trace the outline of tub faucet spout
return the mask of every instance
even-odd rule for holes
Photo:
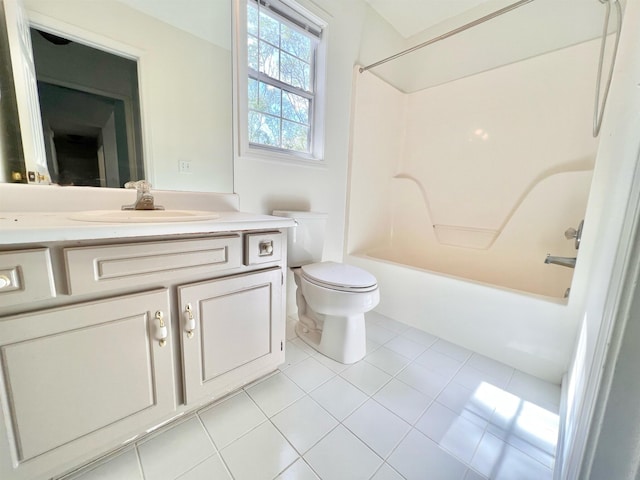
[[[547,264],[555,264],[571,268],[575,268],[576,261],[576,257],[564,257],[552,256],[548,253],[544,263]]]

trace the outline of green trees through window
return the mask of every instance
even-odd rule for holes
[[[251,0],[247,4],[247,55],[248,77],[248,135],[250,144],[303,153],[311,153],[313,137],[313,109],[315,97],[315,61],[318,38],[287,19]]]

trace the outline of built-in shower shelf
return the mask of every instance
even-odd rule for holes
[[[434,225],[433,227],[437,239],[440,244],[476,249],[488,249],[496,239],[500,232],[497,230],[445,225]]]

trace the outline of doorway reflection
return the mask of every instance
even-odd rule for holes
[[[31,28],[31,33],[48,168],[53,182],[63,185],[75,185],[113,187],[122,187],[126,182],[144,177],[142,153],[137,70],[137,62]]]

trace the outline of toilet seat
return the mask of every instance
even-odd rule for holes
[[[349,265],[333,262],[321,262],[301,266],[302,276],[308,282],[324,288],[345,292],[363,293],[372,291],[378,289],[376,278],[368,272],[360,268]]]

